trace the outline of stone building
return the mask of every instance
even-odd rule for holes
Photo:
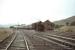
[[[48,20],[47,19],[44,23],[43,21],[44,28],[46,28],[44,30],[46,31],[55,29],[54,28],[54,24]]]
[[[40,21],[32,24],[32,28],[35,30],[40,31],[44,31],[53,30],[54,28],[54,24],[48,20],[44,21],[46,22],[42,22]]]
[[[32,29],[36,30],[37,31],[44,31],[44,25],[41,23],[44,23],[40,21],[32,24]]]

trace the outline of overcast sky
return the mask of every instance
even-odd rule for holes
[[[28,24],[30,24],[34,22],[39,21],[39,20],[44,21],[48,19],[51,21],[61,20],[62,19],[67,18],[71,16],[75,15],[75,0],[0,0],[0,24],[23,24],[21,23],[25,24],[23,23]]]

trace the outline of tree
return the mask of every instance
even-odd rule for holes
[[[14,28],[14,26],[10,26],[10,28]]]
[[[70,25],[69,24],[69,22],[66,22],[66,26]]]
[[[55,28],[60,28],[65,25],[55,25]]]

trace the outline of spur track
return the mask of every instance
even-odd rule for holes
[[[71,41],[70,40],[72,39],[68,38],[66,39],[64,38],[65,39],[59,38],[58,38],[48,35],[50,36],[46,35],[41,35],[39,31],[39,35],[36,34],[36,32],[30,31],[24,31],[25,35],[25,37],[29,38],[26,40],[29,42],[29,46],[31,50],[75,50],[74,46],[74,42],[73,45]],[[74,40],[73,38],[72,41]],[[67,42],[66,43],[66,41],[67,41]]]
[[[46,40],[46,41],[54,43],[65,48],[69,50],[75,50],[75,39],[66,37],[56,35],[48,34],[44,34],[46,35],[38,34],[40,35],[35,35],[35,37],[37,37],[41,39]]]

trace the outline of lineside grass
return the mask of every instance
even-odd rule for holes
[[[75,32],[75,26],[65,26],[59,29],[61,30],[59,31],[64,32]]]
[[[0,28],[0,42],[1,42],[10,35],[11,35],[13,31],[11,29],[5,28]]]

